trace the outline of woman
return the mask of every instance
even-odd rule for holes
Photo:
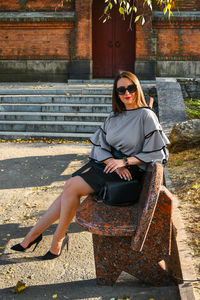
[[[20,244],[15,245],[11,249],[18,251],[23,251],[35,244],[35,248],[42,239],[42,232],[58,219],[60,220],[55,231],[50,249],[42,258],[43,260],[56,258],[60,255],[66,242],[66,238],[65,233],[80,203],[80,197],[93,193],[99,193],[107,180],[130,180],[134,177],[140,180],[148,162],[156,162],[165,163],[168,158],[168,152],[166,147],[169,142],[162,129],[155,114],[147,105],[139,82],[136,76],[129,72],[122,72],[116,78],[114,82],[112,100],[113,110],[102,125],[91,138],[93,146],[90,156],[90,162],[85,166],[73,174],[73,177],[66,182],[63,191],[50,207],[44,215],[31,230]],[[116,150],[122,154],[122,158],[115,158]]]

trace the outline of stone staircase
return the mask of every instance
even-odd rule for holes
[[[48,83],[43,84],[36,83],[32,84],[20,83],[13,84],[7,83],[0,84],[0,139],[27,139],[31,137],[36,138],[44,138],[51,139],[58,138],[74,140],[88,140],[101,124],[112,109],[111,101],[112,87],[113,80],[95,80],[89,81],[73,80],[66,84]],[[149,94],[153,95],[156,101],[156,95],[155,82],[143,82],[142,85],[147,101]]]

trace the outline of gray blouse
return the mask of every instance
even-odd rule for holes
[[[93,135],[90,139],[93,145],[90,156],[94,160],[101,162],[109,158],[113,157],[111,153],[111,146],[120,151],[125,155],[129,157],[135,157],[145,163],[139,166],[143,169],[145,169],[145,164],[148,163],[158,162],[163,164],[167,162],[168,158],[168,151],[166,147],[170,142],[163,131],[156,115],[150,108],[142,107],[137,109],[127,110],[116,115],[112,111],[101,126]]]

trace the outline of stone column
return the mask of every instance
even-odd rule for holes
[[[143,10],[145,13],[145,22],[143,26],[141,25],[141,21],[137,22],[136,25],[136,55],[135,68],[135,72],[138,77],[143,80],[148,79],[153,80],[151,79],[155,79],[156,69],[155,53],[156,51],[155,43],[155,39],[152,27],[152,14],[151,10],[147,7],[143,8],[141,3],[139,1],[138,3],[138,9],[139,7],[138,14],[140,14]]]
[[[69,79],[88,79],[92,78],[92,0],[76,0],[75,3],[76,22],[75,29],[71,32],[70,49],[70,56]]]

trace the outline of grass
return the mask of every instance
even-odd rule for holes
[[[188,119],[200,119],[200,99],[185,99],[184,101],[186,109],[186,111]]]

